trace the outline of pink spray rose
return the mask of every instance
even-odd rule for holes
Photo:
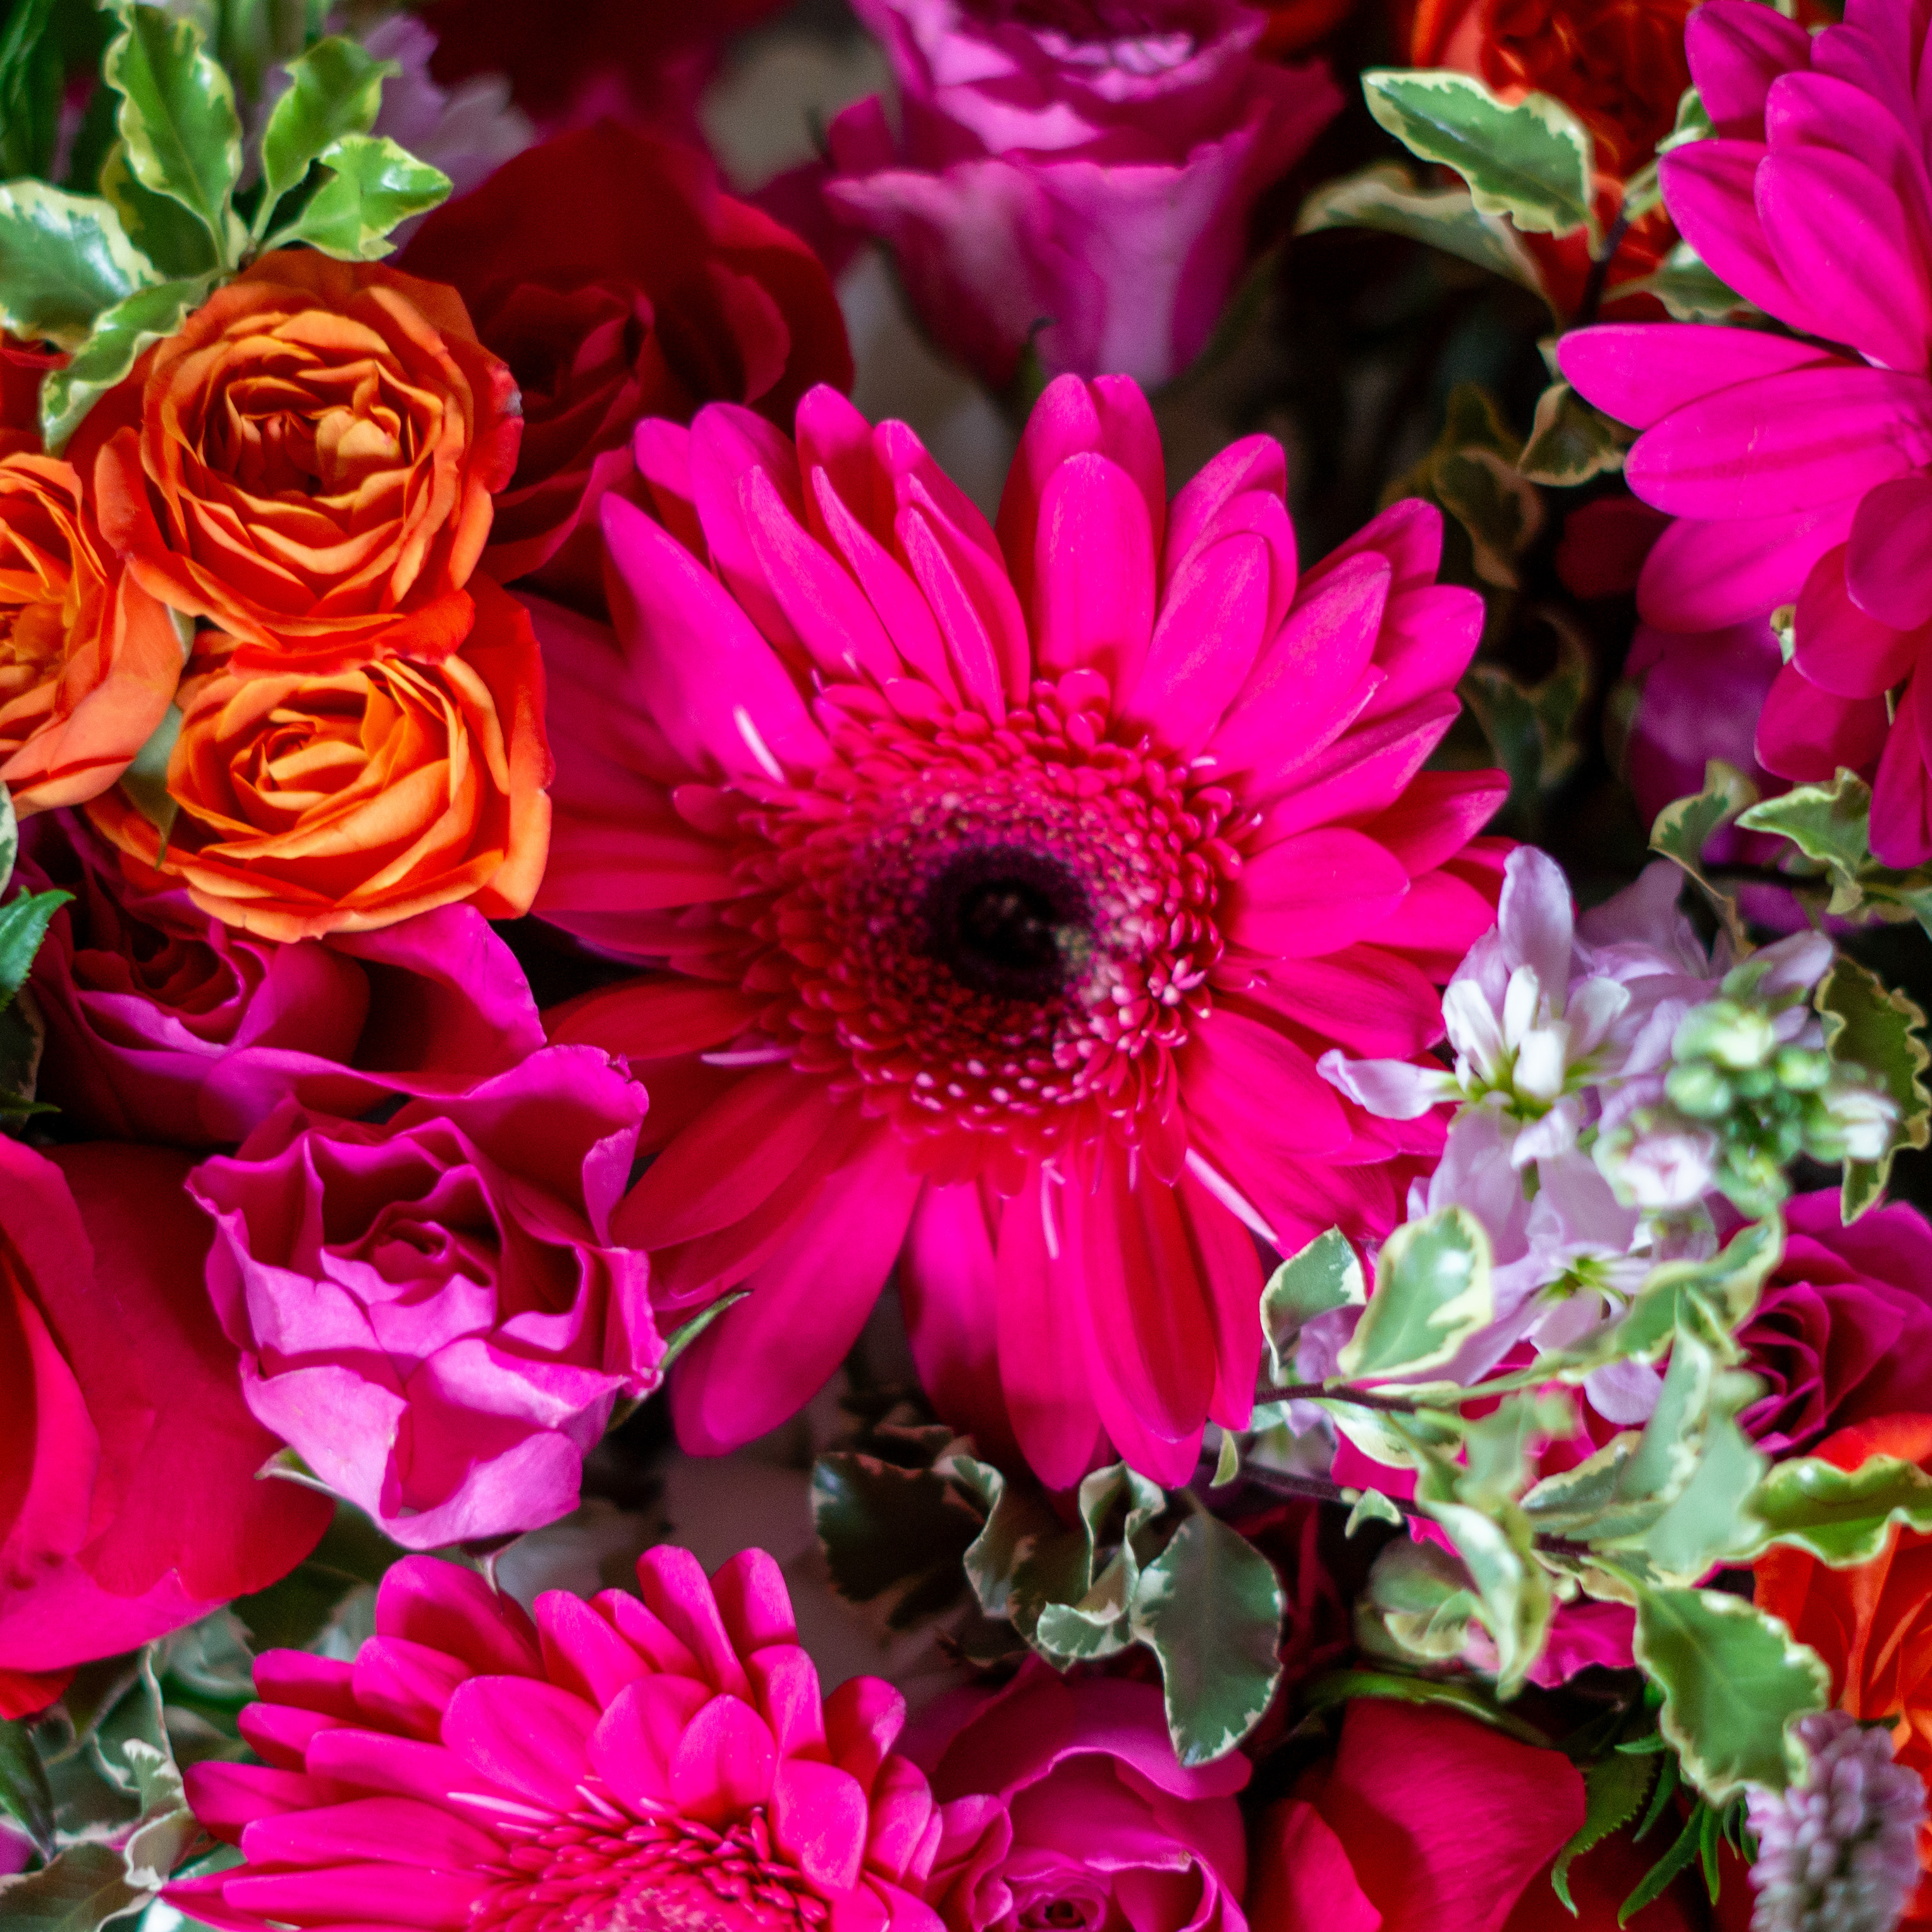
[[[1436,1120],[1378,1120],[1315,1072],[1330,1046],[1407,1058],[1441,1035],[1436,988],[1493,917],[1500,853],[1474,838],[1503,794],[1497,773],[1421,769],[1451,724],[1482,612],[1474,592],[1436,584],[1440,516],[1406,501],[1304,572],[1286,510],[1282,448],[1258,436],[1224,451],[1168,503],[1159,435],[1144,394],[1126,379],[1060,377],[1034,410],[994,530],[900,422],[874,427],[827,388],[804,399],[795,441],[745,409],[713,404],[686,428],[647,422],[636,448],[657,515],[604,499],[614,632],[532,600],[549,674],[556,826],[538,911],[599,950],[656,970],[552,1016],[553,1034],[626,1054],[654,1096],[652,1164],[614,1225],[652,1252],[653,1298],[668,1312],[747,1288],[680,1359],[673,1398],[685,1447],[714,1454],[766,1431],[810,1398],[848,1351],[896,1262],[920,1370],[942,1413],[988,1444],[1014,1442],[1052,1486],[1075,1483],[1103,1446],[1162,1483],[1192,1477],[1207,1420],[1245,1425],[1262,1351],[1257,1235],[1291,1252],[1333,1224],[1379,1240],[1441,1140]]]
[[[1237,1750],[1198,1768],[1181,1766],[1168,1736],[1160,1691],[1150,1684],[1096,1678],[1070,1684],[1042,1665],[1030,1664],[1013,1684],[989,1700],[964,1693],[969,1714],[948,1736],[920,1740],[937,1796],[954,1804],[933,1877],[953,1932],[1019,1932],[1019,1928],[1098,1932],[1130,1925],[1136,1932],[1247,1932],[1240,1902],[1247,1874],[1244,1824],[1234,1795],[1247,1783],[1249,1761]]]
[[[657,1384],[662,1347],[649,1310],[646,1256],[612,1241],[609,1218],[627,1180],[646,1102],[644,1091],[594,1049],[546,1048],[460,1098],[410,1102],[383,1125],[337,1119],[285,1102],[231,1157],[206,1160],[189,1177],[189,1191],[217,1217],[207,1284],[229,1336],[242,1348],[242,1386],[250,1409],[326,1482],[413,1548],[500,1535],[551,1522],[577,1504],[582,1458],[600,1438],[617,1396],[642,1396]]]
[[[1279,66],[1257,52],[1267,16],[1234,0],[1048,0],[1020,8],[1002,0],[857,0],[856,11],[884,43],[899,86],[903,129],[897,138],[877,96],[844,111],[829,130],[835,176],[826,190],[836,213],[892,246],[914,307],[940,344],[997,387],[1009,382],[1030,339],[1049,372],[1123,372],[1150,386],[1178,374],[1204,346],[1244,266],[1253,202],[1304,152],[1342,103],[1324,62]]]
[[[446,906],[379,931],[278,944],[208,917],[180,890],[137,887],[79,816],[63,812],[38,815],[22,827],[19,878],[27,890],[57,885],[76,896],[53,919],[28,982],[47,1030],[38,1090],[69,1119],[97,1133],[203,1149],[243,1139],[288,1095],[323,1111],[349,1116],[365,1112],[390,1094],[450,1094],[510,1069],[543,1044],[543,1031],[524,974],[508,948],[472,907]]]
[[[1843,24],[1819,34],[1745,0],[1712,0],[1690,16],[1685,38],[1691,70],[1717,136],[1675,148],[1660,164],[1666,202],[1681,231],[1719,277],[1796,334],[1688,325],[1611,326],[1575,333],[1563,342],[1563,370],[1589,400],[1643,431],[1625,466],[1632,490],[1676,519],[1649,556],[1640,590],[1646,619],[1670,632],[1714,631],[1796,604],[1795,656],[1774,683],[1757,730],[1757,754],[1771,771],[1796,781],[1828,780],[1841,765],[1874,778],[1872,848],[1886,863],[1910,867],[1932,854],[1932,191],[1925,17],[1899,0],[1852,0]]]
[[[202,1285],[209,1228],[182,1190],[186,1158],[164,1150],[98,1142],[44,1155],[0,1137],[0,1706],[13,1715],[50,1702],[68,1666],[131,1648],[277,1580],[307,1556],[330,1519],[327,1500],[284,1482],[256,1479],[277,1444],[243,1405],[235,1348],[224,1339]]]
[[[448,1932],[941,1932],[923,1892],[947,1818],[916,1766],[892,1749],[905,1713],[900,1694],[878,1678],[856,1677],[823,1696],[776,1563],[760,1550],[735,1556],[708,1580],[689,1552],[660,1546],[638,1562],[642,1597],[611,1588],[587,1600],[562,1591],[538,1597],[533,1622],[473,1571],[426,1558],[404,1558],[380,1586],[374,1635],[352,1664],[294,1651],[268,1651],[254,1666],[260,1701],[242,1711],[239,1726],[264,1763],[202,1762],[188,1772],[188,1797],[205,1826],[244,1852],[243,1863],[169,1888],[170,1903],[226,1932],[332,1924],[448,1928]]]

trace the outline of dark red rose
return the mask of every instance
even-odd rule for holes
[[[41,447],[38,414],[40,392],[47,373],[63,365],[68,358],[59,352],[25,344],[0,332],[0,455],[14,450],[38,450]]]
[[[628,446],[638,420],[650,416],[686,422],[708,400],[746,403],[788,430],[800,398],[817,383],[849,388],[853,368],[842,319],[826,269],[802,241],[758,210],[722,193],[712,164],[695,151],[605,122],[561,136],[509,160],[479,188],[430,215],[405,256],[411,272],[456,286],[487,345],[510,365],[521,390],[526,422],[519,465],[510,484],[496,498],[492,538],[483,566],[501,581],[530,579],[552,595],[581,604],[602,594],[595,504],[634,475]]]

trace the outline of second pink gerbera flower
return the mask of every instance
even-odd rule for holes
[[[653,1096],[646,1142],[663,1150],[619,1212],[619,1236],[653,1250],[653,1294],[668,1312],[748,1290],[690,1349],[674,1393],[686,1445],[719,1450],[771,1427],[808,1397],[848,1349],[896,1258],[920,1369],[942,1412],[993,1446],[1015,1441],[1050,1484],[1074,1481],[1105,1446],[1162,1482],[1192,1472],[1204,1420],[1246,1420],[1261,1349],[1259,1238],[1290,1250],[1332,1223],[1373,1236],[1396,1221],[1410,1156],[1436,1144],[1436,1124],[1375,1120],[1315,1073],[1322,1051],[1410,1057],[1439,1034],[1438,980],[1492,920],[1498,853],[1469,842],[1504,794],[1496,774],[1420,771],[1458,710],[1453,689],[1478,639],[1480,601],[1435,583],[1440,524],[1424,505],[1401,503],[1305,576],[1298,574],[1280,445],[1256,436],[1226,450],[1168,504],[1157,430],[1131,382],[1066,378],[1046,392],[1022,442],[994,532],[902,424],[874,428],[829,390],[806,398],[794,443],[746,410],[714,406],[686,430],[646,422],[637,443],[656,518],[614,500],[604,511],[616,634],[538,604],[560,770],[553,856],[538,909],[593,946],[661,971],[576,1003],[552,1030],[626,1054]]]

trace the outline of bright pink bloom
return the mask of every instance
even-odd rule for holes
[[[748,411],[716,405],[685,430],[646,423],[637,450],[662,521],[613,498],[604,509],[618,634],[539,604],[559,764],[556,832],[538,910],[605,952],[669,970],[586,998],[553,1018],[553,1034],[626,1053],[654,1096],[648,1144],[664,1149],[618,1214],[618,1233],[653,1249],[653,1297],[668,1312],[748,1288],[681,1363],[674,1401],[685,1444],[716,1452],[772,1427],[820,1385],[850,1346],[896,1258],[915,1352],[940,1408],[995,1444],[1011,1438],[1052,1484],[1076,1480],[1107,1439],[1158,1480],[1192,1473],[1204,1420],[1246,1420],[1261,1347],[1256,1233],[1293,1248],[1336,1222],[1367,1236],[1399,1221],[1411,1154],[1439,1144],[1435,1121],[1379,1122],[1320,1079],[1313,1061],[1330,1045],[1405,1057],[1439,1036],[1438,982],[1493,920],[1499,853],[1469,842],[1503,795],[1496,774],[1420,770],[1458,710],[1454,690],[1480,627],[1474,593],[1436,585],[1438,513],[1403,502],[1298,580],[1280,444],[1256,436],[1224,452],[1168,505],[1156,429],[1132,382],[1064,378],[1047,390],[1027,428],[994,533],[902,423],[874,428],[827,389],[805,399],[795,446]]]
[[[482,915],[470,907],[446,906],[380,930],[278,944],[211,918],[180,889],[137,887],[79,814],[39,814],[22,826],[17,879],[23,890],[58,886],[76,896],[54,916],[28,982],[47,1031],[38,1090],[70,1120],[99,1135],[205,1149],[242,1139],[288,1095],[325,1111],[352,1116],[394,1094],[452,1094],[512,1067],[543,1044],[543,1030],[522,969]]]
[[[1757,731],[1757,754],[1770,771],[1798,781],[1828,779],[1840,765],[1875,776],[1873,849],[1888,863],[1910,866],[1932,856],[1932,83],[1923,11],[1892,0],[1850,0],[1844,23],[1818,35],[1747,0],[1709,0],[1686,28],[1691,73],[1719,133],[1664,158],[1666,200],[1682,232],[1724,280],[1802,336],[1846,344],[1851,353],[1761,332],[1683,325],[1603,327],[1565,338],[1563,370],[1589,400],[1645,431],[1630,454],[1626,475],[1640,497],[1676,517],[1646,564],[1640,598],[1646,619],[1670,631],[1714,631],[1796,604],[1796,656],[1774,684]],[[1895,724],[1888,725],[1885,694],[1900,688]]]
[[[473,1571],[427,1558],[404,1558],[379,1588],[375,1632],[352,1664],[294,1651],[269,1651],[255,1664],[259,1702],[242,1712],[241,1730],[265,1764],[201,1763],[188,1772],[188,1798],[205,1826],[244,1852],[242,1864],[170,1888],[170,1901],[223,1932],[260,1932],[274,1924],[410,1927],[437,1932],[940,1932],[922,1891],[946,1822],[919,1768],[892,1749],[905,1714],[900,1694],[877,1678],[854,1678],[823,1698],[776,1563],[757,1549],[731,1558],[709,1581],[689,1552],[660,1546],[639,1559],[642,1598],[614,1588],[587,1600],[562,1591],[538,1597],[534,1622]]]
[[[1070,1684],[1036,1661],[997,1696],[960,1693],[963,1716],[946,1736],[918,1741],[937,1796],[952,1801],[932,1882],[948,1924],[958,1932],[1019,1932],[1019,1928],[1096,1932],[1130,1926],[1135,1932],[1246,1932],[1240,1902],[1247,1874],[1244,1824],[1234,1796],[1248,1781],[1249,1760],[1237,1750],[1198,1768],[1182,1766],[1168,1735],[1160,1691],[1150,1684],[1094,1678]]]
[[[600,1438],[617,1396],[641,1397],[658,1385],[662,1346],[652,1319],[646,1256],[613,1238],[609,1220],[628,1178],[646,1096],[604,1054],[586,1048],[545,1048],[460,1097],[412,1102],[384,1124],[341,1120],[285,1102],[230,1157],[206,1160],[189,1177],[189,1192],[217,1217],[206,1282],[230,1339],[242,1349],[242,1385],[250,1409],[333,1489],[369,1512],[395,1540],[417,1549],[519,1532],[550,1522],[577,1505],[582,1459]]]
[[[277,1444],[243,1406],[234,1348],[224,1342],[202,1285],[208,1226],[182,1191],[187,1158],[166,1150],[99,1143],[60,1150],[51,1158],[0,1136],[0,1708],[12,1715],[44,1707],[62,1687],[46,1673],[132,1648],[280,1578],[307,1555],[330,1520],[327,1500],[283,1482],[256,1479]]]
[[[898,83],[902,130],[898,138],[878,97],[845,110],[829,130],[835,176],[826,193],[840,217],[891,244],[913,304],[936,340],[997,387],[1009,381],[1030,339],[1050,372],[1122,372],[1152,386],[1178,374],[1204,346],[1245,265],[1253,203],[1304,152],[1342,103],[1324,62],[1286,68],[1258,56],[1266,16],[1234,0],[1055,1],[1018,8],[1001,0],[856,0],[856,11],[884,44]]]

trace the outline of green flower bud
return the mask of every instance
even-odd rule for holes
[[[1665,1081],[1666,1091],[1672,1102],[1684,1113],[1695,1119],[1716,1120],[1730,1112],[1734,1099],[1730,1084],[1720,1071],[1708,1061],[1693,1059],[1672,1066]]]
[[[1769,1059],[1775,1047],[1772,1020],[1766,1013],[1721,998],[1693,1010],[1680,1024],[1672,1042],[1673,1057],[1681,1060],[1698,1058],[1708,1058],[1727,1068],[1742,1069],[1757,1066]]]
[[[1822,1090],[1831,1078],[1832,1068],[1828,1056],[1822,1051],[1791,1045],[1780,1048],[1774,1063],[1777,1079],[1783,1087],[1794,1092],[1814,1093]]]

